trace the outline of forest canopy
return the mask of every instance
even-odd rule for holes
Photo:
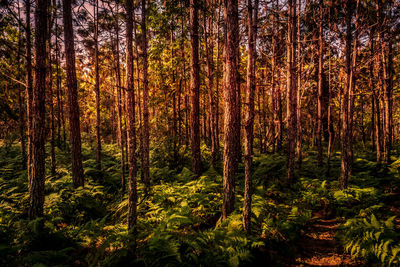
[[[1,0],[0,8],[0,265],[5,266],[207,266],[281,266],[400,265],[400,52],[400,1],[394,0],[121,0]]]

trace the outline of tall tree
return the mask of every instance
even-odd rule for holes
[[[296,9],[296,0],[289,0],[288,3],[289,20],[288,25],[287,55],[287,127],[288,149],[287,147],[288,175],[287,179],[289,183],[292,183],[294,176],[294,171],[295,149],[296,145],[297,123],[297,96],[296,73],[296,53],[295,49]]]
[[[244,231],[250,232],[252,189],[252,165],[253,147],[254,115],[254,99],[256,87],[256,75],[255,66],[257,54],[256,51],[257,29],[258,5],[258,0],[254,0],[254,8],[251,0],[248,0],[247,7],[248,5],[248,56],[247,79],[247,94],[246,98],[247,110],[245,128],[245,153],[244,157],[245,169],[245,187],[243,213],[243,223]]]
[[[117,100],[116,102],[117,108],[117,130],[118,140],[121,152],[120,161],[121,159],[121,191],[125,192],[126,187],[125,166],[125,162],[129,162],[125,158],[125,153],[128,158],[127,138],[127,134],[126,127],[124,131],[123,122],[123,107],[124,105],[122,99],[122,85],[121,78],[120,55],[119,24],[118,14],[119,6],[117,2],[116,6],[117,14],[114,14],[113,9],[109,3],[109,7],[114,18],[114,22],[113,24],[115,31],[115,38],[112,42],[112,48],[114,59],[115,80]]]
[[[213,31],[214,15],[214,11],[210,10],[211,14],[207,19],[206,12],[204,15],[204,35],[206,55],[207,75],[208,98],[209,98],[208,104],[209,106],[209,126],[211,146],[211,164],[215,169],[217,164],[218,144],[216,110],[215,98],[213,89],[214,85],[215,72],[213,56],[214,43]],[[207,8],[213,8],[212,4]]]
[[[19,120],[20,141],[21,145],[21,153],[22,159],[21,164],[22,169],[26,169],[27,165],[26,141],[26,128],[24,104],[25,98],[23,94],[23,88],[21,88],[18,93],[19,113],[20,111]],[[18,72],[20,75],[21,71],[21,64],[20,59],[21,61],[22,50],[21,52],[23,42],[22,39],[21,30],[21,26],[20,24],[18,31],[18,43],[17,56]],[[18,17],[18,21],[21,21],[21,12],[19,2],[18,3],[17,7]]]
[[[53,21],[55,17],[56,13],[56,8],[54,3],[53,13],[48,15],[47,40],[47,50],[48,48],[47,57],[47,62],[48,66],[47,77],[48,80],[46,82],[48,86],[48,90],[49,94],[48,99],[48,103],[50,110],[50,166],[51,174],[53,177],[56,173],[56,168],[55,145],[55,118],[54,114],[53,93],[53,88],[52,57],[51,52],[52,54],[52,43],[51,39],[52,35],[52,29]]]
[[[238,161],[237,160],[237,143],[240,141],[237,132],[239,128],[238,114],[240,110],[238,106],[238,67],[239,37],[238,14],[238,0],[224,0],[224,15],[226,39],[225,46],[225,74],[224,97],[224,151],[223,174],[223,197],[222,218],[226,218],[234,209],[235,179]]]
[[[199,58],[198,22],[198,18],[199,0],[190,0],[190,30],[191,50],[191,54],[190,58],[191,62],[190,82],[191,88],[191,108],[190,112],[191,126],[191,138],[192,160],[192,170],[198,178],[201,174],[201,166],[200,143],[200,119],[199,112],[200,106],[199,99],[200,91]]]
[[[352,19],[354,11],[353,2],[354,1],[348,0],[345,3],[345,12],[346,10],[345,19],[346,28],[345,47],[345,67],[346,79],[344,89],[342,105],[342,123],[341,166],[341,173],[339,181],[343,189],[347,187],[348,179],[351,173],[353,161],[352,139],[353,129],[353,117],[354,95],[354,85],[355,83],[354,74],[356,59],[357,37],[353,38],[352,28]],[[357,0],[356,25],[355,27],[357,31],[358,11],[359,0]]]
[[[43,216],[44,194],[45,172],[45,142],[46,138],[45,115],[45,100],[46,78],[46,65],[47,53],[46,49],[47,29],[48,0],[36,0],[35,16],[35,42],[34,40],[35,52],[34,83],[33,92],[32,115],[32,139],[31,160],[32,166],[30,174],[31,175],[30,198],[30,207],[29,214],[32,219]]]
[[[31,180],[32,152],[32,143],[31,139],[32,135],[32,113],[33,93],[32,86],[33,88],[32,75],[32,54],[31,31],[31,4],[30,0],[25,0],[26,16],[25,35],[26,33],[26,79],[26,109],[28,122],[27,125],[28,154],[27,164],[28,180],[28,186],[31,186]]]
[[[319,47],[318,54],[318,96],[317,101],[318,99],[317,110],[317,139],[318,161],[318,165],[322,167],[323,159],[322,136],[323,127],[322,122],[323,90],[324,83],[323,74],[323,64],[324,66],[323,57],[323,4],[323,0],[319,0],[319,18],[318,29],[319,27],[318,36],[318,49]]]
[[[82,164],[81,143],[80,123],[79,110],[76,73],[75,58],[74,38],[72,22],[72,11],[71,0],[63,0],[63,11],[64,33],[64,40],[66,63],[67,84],[68,92],[68,103],[69,109],[70,131],[71,152],[72,162],[72,176],[75,187],[84,186],[84,177]]]
[[[302,101],[302,68],[303,60],[303,56],[300,62],[300,57],[302,56],[302,52],[301,47],[302,49],[301,34],[301,24],[300,22],[301,18],[300,13],[301,15],[301,0],[299,0],[298,3],[297,29],[297,52],[299,56],[299,65],[297,71],[297,127],[297,143],[296,147],[299,167],[301,168],[302,160],[302,145],[303,141],[302,124],[302,115],[301,111]]]
[[[142,143],[143,141],[142,150],[142,161],[141,165],[143,176],[143,180],[145,184],[147,192],[149,191],[150,187],[149,161],[149,112],[148,105],[149,99],[148,76],[148,66],[147,43],[147,38],[146,15],[147,17],[146,8],[146,0],[142,0],[142,20],[141,24],[142,32],[142,46],[143,68],[143,126]]]
[[[97,145],[96,152],[96,165],[98,170],[101,170],[101,136],[100,127],[101,123],[100,104],[100,90],[99,67],[99,62],[98,39],[98,0],[95,0],[93,8],[94,24],[94,40],[95,60],[95,84],[96,106],[96,141]]]
[[[135,227],[137,219],[137,191],[136,168],[136,154],[135,115],[135,102],[134,81],[133,50],[133,5],[132,1],[128,0],[126,2],[126,63],[127,107],[127,116],[128,124],[127,122],[128,131],[129,167],[128,190],[128,229],[131,230]]]

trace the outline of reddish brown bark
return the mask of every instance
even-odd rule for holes
[[[133,41],[133,10],[132,1],[126,1],[126,59],[127,73],[126,77],[127,81],[127,116],[128,121],[127,128],[128,126],[129,169],[128,190],[129,188],[128,201],[128,229],[131,230],[135,227],[137,219],[137,191],[136,168],[136,157],[135,153],[136,149],[135,122],[135,101],[134,82],[133,51],[132,43]]]
[[[32,143],[31,139],[32,135],[32,111],[33,95],[32,86],[33,88],[32,81],[32,55],[31,32],[31,2],[28,0],[25,1],[26,15],[26,37],[26,93],[26,109],[28,122],[27,123],[27,156],[28,154],[27,162],[28,184],[29,188],[31,185],[31,181],[32,151]]]
[[[71,0],[63,0],[63,11],[64,33],[64,39],[66,62],[67,83],[68,93],[69,118],[70,122],[70,139],[71,145],[72,167],[72,176],[75,187],[84,186],[84,178],[82,165],[81,144],[80,123],[79,110],[77,86],[75,59],[74,36],[73,32],[72,19]]]
[[[142,32],[142,46],[143,68],[143,128],[142,143],[143,141],[142,150],[142,161],[141,166],[142,168],[143,180],[145,184],[147,192],[150,190],[150,185],[149,162],[149,112],[148,105],[149,99],[148,76],[148,67],[147,44],[147,39],[146,16],[147,16],[146,11],[146,0],[142,0],[142,20],[141,24]]]
[[[48,0],[36,0],[35,17],[35,39],[34,43],[35,49],[35,58],[34,79],[32,111],[32,133],[31,140],[32,144],[31,153],[31,163],[32,163],[30,175],[31,185],[29,189],[30,197],[30,204],[29,215],[31,219],[43,216],[44,194],[45,172],[45,142],[46,138],[45,115],[46,68],[47,51],[46,50],[47,26]]]
[[[224,16],[226,31],[225,54],[225,76],[224,99],[225,112],[224,117],[224,155],[223,178],[223,186],[224,190],[223,197],[222,218],[226,218],[234,209],[235,179],[238,161],[237,160],[237,150],[239,139],[237,132],[239,128],[238,114],[240,110],[238,106],[238,48],[239,44],[238,9],[238,4],[237,0],[232,1],[228,0],[224,0]]]
[[[199,113],[200,105],[199,100],[200,88],[199,65],[199,55],[198,48],[199,50],[198,31],[198,0],[190,0],[190,22],[191,56],[190,58],[191,62],[191,106],[190,114],[191,124],[191,138],[192,160],[192,170],[198,178],[201,174],[201,166],[200,143],[200,118]]]
[[[94,35],[95,57],[95,87],[96,109],[96,145],[97,143],[96,152],[96,166],[98,170],[101,170],[101,153],[102,149],[101,144],[101,135],[100,128],[101,124],[100,103],[100,90],[99,67],[99,63],[98,40],[98,0],[96,0],[95,3],[93,12],[94,14]]]
[[[245,128],[245,153],[244,157],[245,169],[245,187],[243,211],[243,227],[246,232],[250,231],[251,216],[252,184],[252,167],[253,145],[254,117],[254,99],[256,87],[256,75],[255,66],[257,54],[256,53],[257,26],[258,4],[258,0],[254,0],[254,8],[251,0],[248,0],[248,56],[247,79],[247,94],[246,96],[247,110]]]
[[[296,73],[296,59],[295,44],[296,6],[296,0],[289,0],[288,5],[289,16],[288,31],[287,63],[287,129],[288,141],[287,148],[288,176],[287,178],[290,185],[293,182],[294,178],[294,167],[297,127],[297,96]]]
[[[323,2],[324,1],[320,0],[319,4],[320,14],[319,18],[319,22],[318,49],[319,47],[318,54],[318,93],[317,116],[317,132],[316,136],[318,155],[318,166],[322,166],[323,160],[322,134],[323,127],[322,123],[322,119],[323,113],[322,115],[323,95],[323,72],[323,29],[322,25],[323,19]]]

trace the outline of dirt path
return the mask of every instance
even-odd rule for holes
[[[296,265],[299,266],[359,266],[363,264],[358,261],[351,259],[348,255],[344,254],[339,243],[335,238],[336,231],[340,224],[340,222],[336,219],[327,219],[319,218],[310,226],[304,234],[298,245],[299,247],[300,255],[296,260]]]

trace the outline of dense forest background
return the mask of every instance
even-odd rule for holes
[[[396,0],[348,0],[338,1],[316,0],[200,0],[134,0],[75,0],[1,0],[0,9],[0,266],[114,266],[135,264],[143,266],[336,265],[400,264],[400,119],[400,41],[400,2]]]

